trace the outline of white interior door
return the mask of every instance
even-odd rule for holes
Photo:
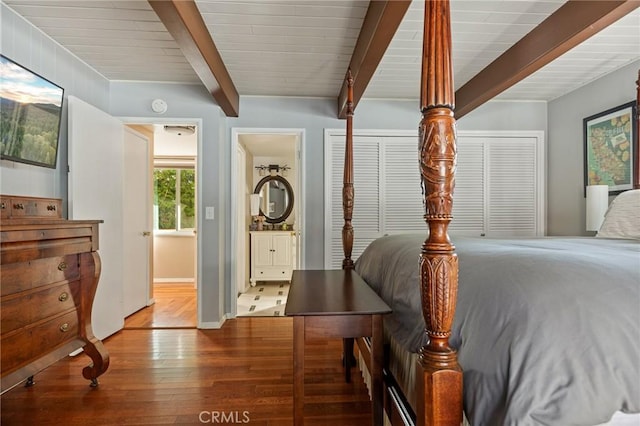
[[[145,307],[149,304],[150,274],[149,266],[150,262],[150,252],[152,244],[151,227],[149,220],[151,183],[149,167],[151,163],[149,145],[149,138],[125,126],[124,133],[124,183],[123,203],[124,217],[123,232],[124,236],[123,285],[124,317],[128,316]]]
[[[123,190],[124,167],[123,162],[123,125],[121,121],[77,98],[68,96],[69,136],[69,173],[68,177],[69,193],[69,201],[68,210],[70,219],[97,219],[105,221],[99,226],[99,253],[102,265],[101,273],[93,306],[92,319],[93,330],[96,337],[103,339],[124,327],[123,294]]]

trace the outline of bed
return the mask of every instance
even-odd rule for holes
[[[456,238],[456,251],[459,257],[459,283],[457,305],[450,342],[456,351],[463,371],[464,406],[469,422],[474,425],[533,424],[561,425],[606,423],[616,411],[640,413],[640,241],[585,237],[581,238],[493,239],[483,238]],[[389,369],[413,407],[416,403],[411,371],[416,362],[414,354],[426,344],[420,301],[416,263],[425,235],[392,235],[374,241],[357,260],[355,270],[393,310],[393,315],[386,318],[384,326],[391,353]]]
[[[353,209],[352,106],[352,79],[348,75],[347,126],[343,197],[344,220],[343,243],[345,257],[342,268],[355,268],[395,311],[384,323],[389,344],[384,407],[392,424],[411,423],[411,410],[418,425],[460,425],[463,420],[463,406],[468,421],[473,425],[588,424],[592,425],[608,421],[612,414],[640,412],[640,328],[639,261],[638,241],[615,238],[546,238],[516,241],[456,239],[455,248],[449,237],[456,163],[456,139],[450,39],[449,1],[426,1],[425,8],[421,88],[420,93],[422,117],[419,127],[418,155],[427,227],[423,235],[386,237],[374,242],[354,264],[351,255],[354,233],[351,222]],[[640,417],[624,417],[623,424],[638,424]],[[527,270],[535,280],[514,278]],[[368,351],[366,341],[358,340],[360,351]],[[635,187],[639,186],[636,160]],[[401,407],[406,400],[412,410]],[[589,286],[585,278],[595,278]]]

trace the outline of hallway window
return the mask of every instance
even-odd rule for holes
[[[161,230],[176,230],[195,229],[195,170],[187,168],[154,168],[154,229]]]

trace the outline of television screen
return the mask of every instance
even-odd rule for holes
[[[62,113],[63,89],[55,84],[5,57],[0,54],[0,158],[25,163],[52,168],[56,168],[57,152],[61,117]]]

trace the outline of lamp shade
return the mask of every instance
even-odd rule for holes
[[[260,195],[258,194],[251,194],[250,197],[250,214],[253,216],[257,216],[259,215]]]
[[[591,231],[598,231],[604,219],[605,214],[608,208],[608,185],[591,185],[586,187],[586,230]]]

